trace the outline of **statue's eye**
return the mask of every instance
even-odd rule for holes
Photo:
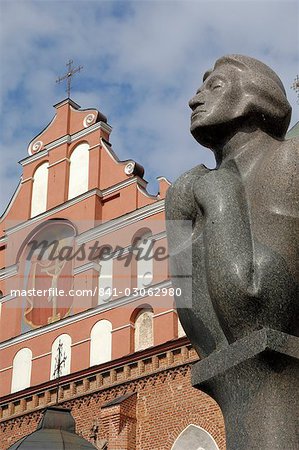
[[[213,91],[214,90],[215,90],[222,87],[222,85],[218,83],[216,83],[211,86]]]

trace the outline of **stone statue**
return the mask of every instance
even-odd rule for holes
[[[207,359],[200,362],[195,376],[193,370],[193,382],[215,397],[225,414],[231,399],[221,400],[223,383],[215,380],[216,373],[225,372],[226,381],[224,388],[229,391],[227,384],[239,382],[240,374],[232,352],[240,345],[239,351],[244,355],[251,339],[255,347],[258,339],[266,341],[264,352],[272,352],[279,339],[293,348],[295,338],[299,345],[299,314],[299,139],[284,140],[291,116],[291,111],[282,82],[268,66],[252,58],[239,55],[228,55],[217,60],[213,69],[204,74],[203,83],[189,103],[192,110],[191,121],[191,133],[198,142],[214,152],[217,165],[212,171],[201,164],[184,174],[169,188],[166,203],[167,231],[173,284],[182,289],[182,295],[176,298],[179,317],[187,335],[200,356]],[[284,436],[266,443],[258,440],[249,444],[245,437],[251,428],[243,417],[247,430],[237,445],[235,436],[231,437],[228,422],[226,421],[229,447],[237,450],[295,449],[294,426],[292,444],[282,444]],[[183,245],[184,235],[174,221],[192,221],[192,241]],[[269,368],[282,371],[281,364],[298,379],[298,365],[282,358]],[[189,280],[179,275],[186,272],[187,256],[192,251],[192,289],[187,288]],[[218,367],[227,362],[230,357],[233,376]],[[250,366],[251,375],[256,376],[256,361],[260,350],[256,349],[256,360]],[[208,377],[213,372],[213,381]]]

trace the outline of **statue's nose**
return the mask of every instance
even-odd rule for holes
[[[203,105],[204,105],[204,102],[199,92],[189,101],[189,106],[192,110],[193,112],[198,106]]]

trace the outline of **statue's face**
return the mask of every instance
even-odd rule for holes
[[[210,127],[213,127],[213,132],[215,135],[215,126],[222,125],[231,121],[242,114],[244,102],[244,98],[241,91],[240,84],[240,76],[237,68],[226,65],[218,68],[212,71],[198,90],[195,96],[190,100],[189,105],[192,109],[191,120],[191,132],[197,141],[208,146],[206,139]]]

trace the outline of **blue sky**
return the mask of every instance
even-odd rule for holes
[[[32,138],[44,128],[54,115],[53,105],[66,97],[65,86],[56,84],[55,80],[66,71],[66,63],[71,57],[76,65],[84,65],[83,71],[74,77],[71,98],[85,108],[97,108],[105,114],[113,128],[111,140],[114,149],[121,159],[133,158],[143,165],[151,194],[157,192],[156,177],[163,175],[172,180],[184,171],[200,163],[213,167],[213,157],[210,151],[202,148],[194,141],[189,131],[190,110],[187,103],[201,83],[202,75],[222,54],[239,53],[261,59],[278,73],[284,83],[293,111],[292,125],[299,120],[299,108],[295,92],[290,88],[298,71],[299,5],[297,1],[272,0],[250,1],[153,0],[149,1],[79,0],[37,0],[0,0],[1,115],[0,168],[1,186],[0,213],[4,210],[19,181],[22,167],[16,162],[27,156],[27,147]]]

